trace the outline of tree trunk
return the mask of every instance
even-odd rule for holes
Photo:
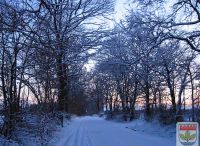
[[[170,93],[172,105],[173,112],[176,113],[176,106],[175,95],[174,88],[171,82],[170,72],[166,64],[165,67],[167,74],[166,80],[167,80],[168,87],[170,91]]]
[[[135,116],[135,105],[137,97],[138,92],[137,94],[138,91],[138,81],[135,81],[135,85],[133,95],[133,99],[131,101],[130,105],[130,109],[131,115],[130,120],[133,120]]]
[[[59,55],[59,58],[57,60],[58,69],[57,67],[58,84],[58,107],[59,105],[58,109],[61,111],[66,111],[67,113],[67,107],[68,109],[66,101],[67,100],[67,96],[66,92],[67,94],[66,89],[67,91],[66,86],[66,81],[65,76],[63,72],[62,56],[63,55]]]
[[[177,110],[176,115],[180,115],[181,113],[182,102],[181,104],[182,97],[182,94],[186,86],[186,82],[187,76],[189,69],[189,65],[188,63],[187,69],[182,80],[181,79],[181,84],[178,96]]]
[[[191,70],[189,70],[190,79],[191,87],[191,92],[192,106],[192,120],[194,123],[196,119],[195,118],[195,108],[194,103],[195,105],[194,101],[195,103],[194,98],[194,86],[192,74]]]
[[[150,106],[150,94],[149,87],[149,83],[146,83],[145,92],[146,106],[145,113],[148,119],[151,115]]]

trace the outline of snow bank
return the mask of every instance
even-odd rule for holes
[[[133,121],[129,123],[127,123],[125,124],[128,129],[139,132],[143,133],[147,133],[153,135],[161,137],[170,138],[174,141],[175,141],[176,135],[176,127],[175,123],[174,125],[162,125],[159,121],[155,120],[151,122],[148,122],[143,119],[138,119]]]

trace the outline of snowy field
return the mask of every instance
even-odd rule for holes
[[[78,117],[73,119],[70,123],[65,123],[65,127],[58,132],[57,132],[55,137],[52,141],[52,145],[59,146],[175,146],[175,127],[171,126],[167,127],[163,127],[156,122],[148,123],[142,120],[137,120],[133,122],[129,123],[123,123],[108,121],[98,117],[84,117],[78,118]]]

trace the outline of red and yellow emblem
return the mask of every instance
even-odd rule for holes
[[[181,123],[177,123],[177,132],[176,136],[177,140],[177,146],[199,146],[198,143],[198,133],[199,135],[198,123],[194,122],[179,122]]]

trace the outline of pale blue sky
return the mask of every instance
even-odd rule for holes
[[[121,19],[123,19],[124,16],[126,12],[126,8],[128,7],[128,0],[116,0],[115,13],[116,13],[115,15],[115,19],[118,23]]]
[[[128,8],[128,0],[116,0],[115,11],[114,15],[112,19],[114,19],[115,22],[114,22],[110,21],[107,22],[110,27],[113,28],[115,24],[116,21],[117,23],[118,22],[125,17],[126,13],[126,8]],[[95,65],[96,64],[94,60],[90,60],[83,66],[86,67],[87,71],[90,71]]]

